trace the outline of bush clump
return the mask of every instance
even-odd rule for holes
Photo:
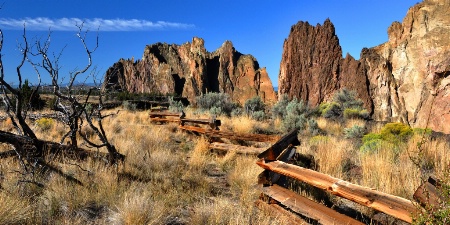
[[[212,114],[217,115],[225,115],[230,116],[234,109],[238,108],[240,106],[232,101],[228,94],[222,93],[207,93],[197,97],[196,100],[197,107],[201,110],[208,111]]]
[[[369,112],[365,108],[364,110],[364,105],[362,101],[356,97],[356,93],[347,89],[343,89],[335,93],[333,97],[333,101],[328,103],[322,103],[319,107],[319,111],[323,117],[331,119],[338,120],[343,118],[348,119],[352,119],[356,118],[363,119],[368,119],[370,116]]]
[[[265,113],[265,108],[266,106],[262,100],[259,96],[256,96],[252,98],[247,100],[244,105],[244,106],[246,113],[254,119],[258,121],[260,121],[264,120],[266,116]]]
[[[345,138],[351,139],[352,138],[362,138],[366,132],[366,130],[365,126],[358,125],[354,125],[354,126],[348,128],[344,128],[344,134]]]
[[[172,98],[174,97],[169,97],[169,111],[174,112],[182,112],[184,110],[184,106],[181,101],[176,101]]]
[[[55,123],[53,119],[49,118],[41,118],[35,121],[35,125],[39,130],[43,131],[47,131],[51,129]]]
[[[413,129],[407,125],[402,123],[397,122],[395,123],[388,123],[381,129],[380,133],[370,133],[363,136],[362,140],[363,144],[360,149],[361,151],[366,152],[370,152],[375,150],[379,148],[383,144],[391,144],[394,150],[398,150],[399,146],[403,143],[407,141],[413,134]]]
[[[272,114],[273,118],[282,118],[282,130],[285,132],[295,129],[303,130],[307,127],[308,119],[311,115],[313,115],[315,111],[302,101],[303,100],[298,101],[295,97],[292,101],[288,101],[286,95],[281,97],[280,101],[273,106],[272,110]],[[313,122],[309,122],[313,133],[318,127],[313,124]]]

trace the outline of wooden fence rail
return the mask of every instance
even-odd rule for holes
[[[269,197],[284,206],[306,217],[316,220],[322,224],[363,224],[357,221],[335,211],[315,202],[313,203],[301,196],[287,189],[277,185],[278,177],[283,176],[292,178],[335,195],[382,212],[409,223],[412,223],[412,216],[420,212],[420,207],[409,200],[396,196],[388,194],[366,187],[350,183],[316,171],[287,163],[291,158],[295,149],[294,144],[299,143],[296,131],[292,131],[284,136],[271,147],[258,155],[259,159],[256,164],[266,170],[259,177],[259,183],[263,183],[263,196]],[[425,198],[423,192],[416,192],[415,198]],[[424,184],[424,190],[433,190],[433,187],[428,184]],[[432,202],[436,203],[439,199],[433,195]]]

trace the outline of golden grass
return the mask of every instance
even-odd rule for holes
[[[21,169],[17,161],[12,159],[2,159],[0,169],[0,224],[18,223],[23,224],[162,224],[173,223],[196,224],[288,224],[282,219],[271,216],[254,208],[254,202],[261,192],[257,185],[257,178],[262,169],[255,165],[256,160],[255,156],[241,156],[232,151],[223,156],[209,153],[207,138],[194,136],[178,131],[175,124],[159,125],[151,124],[148,119],[148,112],[134,112],[123,111],[104,120],[104,126],[110,140],[122,154],[126,155],[125,163],[117,167],[108,167],[104,162],[91,160],[81,161],[64,160],[51,162],[54,166],[82,181],[85,186],[78,186],[53,173],[45,173],[40,177],[23,176],[16,172]],[[416,135],[397,152],[385,146],[377,152],[362,154],[351,140],[342,138],[342,128],[365,124],[360,120],[349,120],[345,125],[319,117],[318,122],[320,128],[326,131],[328,135],[309,138],[301,137],[302,145],[298,147],[298,152],[315,155],[319,171],[341,179],[346,177],[344,166],[349,160],[360,169],[360,177],[350,181],[389,193],[409,198],[426,175],[432,172],[438,175],[450,167],[449,143],[444,140],[426,140],[420,152],[417,147],[422,138]],[[240,133],[252,133],[257,126],[270,130],[270,126],[279,127],[282,121],[266,122],[257,122],[245,116],[233,118],[221,118],[223,128]],[[47,130],[37,130],[37,135],[45,140],[58,141],[67,129],[63,124],[55,123]],[[419,156],[422,167],[431,167],[430,172],[417,167],[409,158]],[[81,131],[91,135],[92,140],[98,141],[90,128],[84,126]],[[1,130],[11,129],[11,123],[7,120],[0,123]],[[18,182],[22,180],[33,181],[45,184],[43,189],[32,183]],[[11,146],[1,144],[0,150],[11,149]],[[208,118],[203,114],[194,114],[199,118]],[[195,112],[187,111],[188,115]]]

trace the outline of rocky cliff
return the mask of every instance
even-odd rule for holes
[[[300,22],[292,27],[289,37],[285,40],[282,61],[280,65],[279,84],[279,94],[287,94],[291,97],[295,96],[316,105],[325,100],[329,99],[334,91],[343,88],[354,90],[363,101],[375,120],[382,121],[401,121],[415,127],[423,127],[427,126],[435,130],[450,133],[450,16],[450,0],[425,0],[410,8],[402,23],[394,22],[388,29],[389,40],[385,43],[375,47],[362,49],[359,61],[348,55],[343,59],[341,48],[332,23],[327,19],[323,25],[312,26],[307,23]]]
[[[127,59],[121,59],[107,70],[103,87],[108,89],[123,90],[134,93],[149,93],[170,94],[174,93],[187,98],[190,102],[195,103],[195,97],[207,92],[219,92],[228,93],[234,100],[242,103],[253,96],[260,96],[266,102],[276,101],[276,95],[269,77],[265,68],[260,68],[256,59],[252,56],[239,53],[230,41],[226,41],[219,49],[211,53],[204,48],[204,40],[200,38],[193,38],[191,42],[180,45],[161,43],[154,44],[146,46],[141,60]]]

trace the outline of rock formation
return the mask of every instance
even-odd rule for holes
[[[221,92],[229,94],[233,100],[243,103],[248,99],[255,96],[260,96],[266,102],[276,101],[276,95],[269,77],[265,68],[260,68],[256,59],[250,55],[244,55],[235,50],[231,42],[227,41],[218,49],[211,53],[206,51],[203,38],[193,38],[191,43],[187,43],[180,45],[161,43],[154,44],[146,46],[141,60],[128,59],[128,60],[121,59],[106,71],[104,87],[108,89],[123,90],[134,93],[176,94],[187,98],[190,102],[195,103],[195,97],[207,92]]]
[[[295,96],[316,105],[330,98],[333,92],[342,88],[353,89],[364,102],[366,107],[371,113],[373,119],[380,121],[398,121],[407,123],[414,127],[429,127],[435,130],[450,134],[450,13],[450,0],[425,0],[410,8],[402,23],[394,22],[388,29],[389,40],[385,43],[375,47],[362,49],[359,61],[348,55],[342,59],[342,51],[332,23],[327,19],[323,25],[312,26],[307,23],[300,22],[292,27],[290,35],[285,41],[279,77],[279,94],[287,94],[291,97]]]

